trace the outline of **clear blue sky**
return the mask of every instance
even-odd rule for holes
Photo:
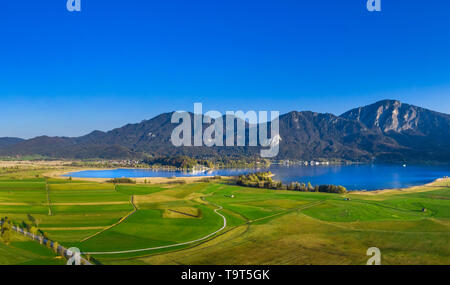
[[[0,114],[0,136],[16,136],[28,138],[40,135],[79,136],[96,129],[105,130],[151,118],[159,113],[177,110],[193,110],[193,102],[203,102],[205,110],[278,110],[283,113],[293,110],[309,110],[339,114],[351,108],[388,98],[396,99],[450,114],[450,0],[382,0],[382,13],[368,13],[365,0],[140,0],[82,0],[82,13],[71,13],[66,10],[66,0],[39,0],[31,1],[3,0],[0,9],[0,98],[2,106]]]

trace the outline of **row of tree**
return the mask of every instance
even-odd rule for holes
[[[0,240],[5,244],[9,245],[12,239],[13,231],[13,226],[20,228],[26,233],[28,232],[40,240],[41,244],[44,244],[44,240],[46,240],[46,244],[45,244],[48,248],[53,250],[57,254],[61,254],[59,251],[59,243],[57,242],[50,241],[46,233],[39,229],[36,223],[36,219],[32,216],[28,214],[28,221],[24,221],[19,225],[10,220],[7,216],[0,219]]]
[[[10,220],[6,217],[1,219],[0,220],[0,240],[7,245],[10,244],[12,237],[12,226],[13,226]]]
[[[182,169],[192,169],[197,166],[199,165],[199,161],[193,158],[191,158],[187,156],[176,156],[172,157],[149,157],[143,160],[143,163],[147,164],[151,166],[168,166],[177,168]]]
[[[136,184],[136,181],[130,178],[114,178],[106,181],[107,183],[120,184]]]
[[[286,185],[281,182],[272,179],[273,174],[269,171],[270,172],[260,172],[243,175],[238,176],[236,180],[236,184],[241,186],[262,188],[267,189],[283,190],[287,190],[307,192],[313,192],[334,193],[343,194],[348,192],[345,187],[338,185],[317,185],[313,186],[310,182],[306,183],[292,182]]]
[[[165,167],[163,166],[173,167],[181,169],[192,169],[196,167],[221,168],[233,168],[256,167],[266,167],[270,166],[270,161],[265,159],[251,157],[251,158],[223,157],[216,157],[194,158],[186,156],[162,156],[158,157],[149,157],[145,158],[142,162],[152,167]]]
[[[47,239],[47,233],[46,233],[39,229],[39,220],[33,217],[33,216],[29,214],[27,215],[28,221],[23,221],[19,224],[12,222],[8,217],[4,217],[0,219],[0,240],[6,244],[9,244],[11,239],[12,233],[12,227],[15,226],[22,228],[24,231],[28,232],[33,235],[37,236],[41,236]]]

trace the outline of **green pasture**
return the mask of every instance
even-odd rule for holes
[[[64,265],[65,261],[61,258],[57,257],[51,250],[43,246],[36,242],[29,240],[22,236],[18,234],[14,233],[11,241],[9,245],[0,242],[0,265]]]
[[[126,195],[146,195],[159,192],[164,190],[168,188],[158,185],[117,185],[116,189],[117,191]]]
[[[178,244],[200,239],[220,229],[224,221],[214,210],[222,208],[219,212],[227,218],[227,227],[218,234],[198,242],[162,249],[130,253],[94,256],[103,264],[364,264],[367,259],[364,251],[373,246],[381,248],[384,264],[450,264],[450,189],[446,184],[440,183],[409,192],[388,192],[377,194],[340,194],[313,193],[247,188],[228,184],[224,181],[204,182],[180,184],[114,184],[38,178],[33,170],[28,177],[22,172],[20,178],[11,179],[12,173],[0,175],[0,216],[7,216],[16,223],[29,222],[30,214],[41,229],[52,239],[67,247],[76,246],[85,252],[125,251]],[[0,264],[54,264],[60,262],[52,253],[37,243],[18,237],[10,245],[0,244]]]

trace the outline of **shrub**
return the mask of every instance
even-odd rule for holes
[[[166,184],[184,184],[188,183],[184,180],[176,180],[172,181],[166,182]]]
[[[272,174],[271,172],[259,172],[255,173],[251,173],[246,175],[239,175],[235,180],[235,184],[247,187],[253,187],[269,189],[282,190],[317,192],[331,193],[335,193],[342,194],[347,193],[346,188],[342,186],[330,185],[319,185],[313,186],[309,181],[308,184],[296,182],[292,182],[286,185],[279,181],[275,181],[271,178]]]
[[[129,178],[113,178],[115,179],[111,179],[107,181],[107,183],[122,184],[135,184],[137,183],[133,180]]]
[[[53,246],[52,247],[54,251],[54,252],[58,254],[58,250],[59,244],[58,242],[53,242]]]
[[[10,220],[6,217],[2,219],[1,218],[0,236],[0,240],[4,242],[5,244],[9,245],[11,241],[12,237],[12,225]]]

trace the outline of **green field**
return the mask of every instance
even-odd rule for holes
[[[378,247],[382,251],[382,264],[450,264],[450,190],[447,181],[409,191],[391,191],[375,194],[349,194],[345,195],[245,188],[228,184],[224,181],[171,184],[112,185],[114,184],[39,178],[33,177],[38,172],[31,172],[28,177],[22,172],[18,178],[0,175],[0,217],[7,217],[16,222],[28,221],[30,215],[36,220],[37,226],[51,238],[68,248],[74,246],[78,247],[84,252],[90,252],[101,264],[363,264],[367,261],[366,250],[370,247]],[[52,252],[37,243],[15,234],[12,242],[8,245],[0,243],[0,264],[64,264]],[[226,218],[226,227],[222,229],[224,222],[222,215]]]
[[[64,265],[65,263],[64,259],[55,255],[51,250],[44,247],[37,243],[17,234],[14,234],[11,242],[8,246],[3,243],[0,243],[0,265]]]

